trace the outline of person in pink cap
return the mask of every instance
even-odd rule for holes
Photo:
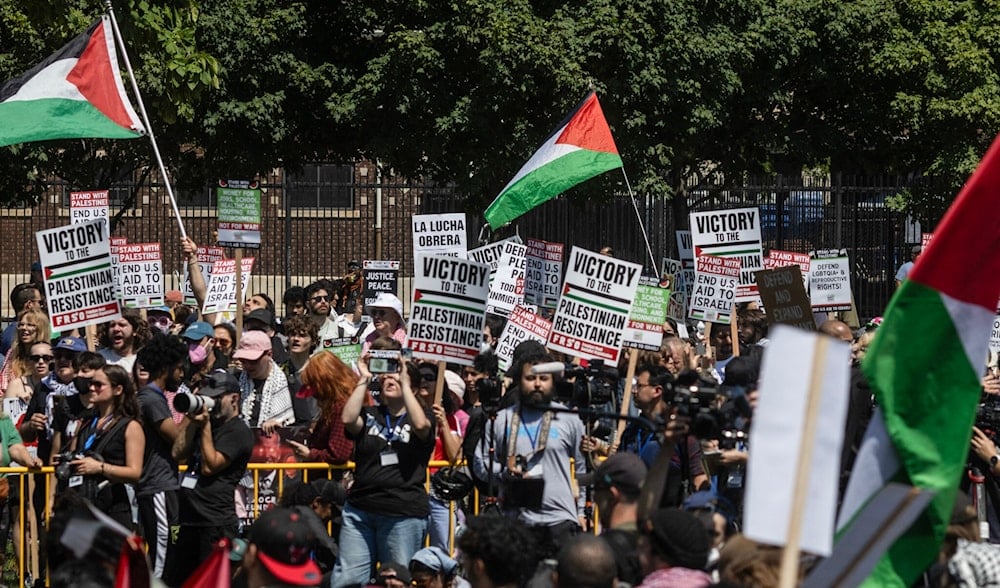
[[[243,369],[239,377],[241,396],[241,415],[250,427],[260,427],[268,434],[273,433],[276,428],[290,425],[295,421],[292,400],[285,375],[272,358],[272,342],[266,333],[259,331],[248,331],[243,334],[233,358],[240,361]]]

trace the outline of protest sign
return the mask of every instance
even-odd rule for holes
[[[993,320],[990,340],[989,345],[989,349],[995,353],[1000,355],[1000,315],[995,315]]]
[[[641,273],[641,265],[628,262],[573,246],[565,280],[554,318],[548,345],[551,349],[587,359],[601,359],[610,364],[617,363],[621,350],[629,313],[635,296]]]
[[[196,251],[197,258],[206,287],[210,281],[212,264],[225,258],[223,247],[209,247],[199,246]],[[197,303],[190,280],[190,273],[187,261],[184,261],[184,280],[182,285],[183,301],[184,305],[195,306]]]
[[[693,212],[690,216],[691,236],[695,256],[710,255],[739,259],[741,268],[735,302],[757,300],[758,294],[754,278],[755,272],[763,268],[763,251],[761,239],[760,214],[757,207],[748,208],[700,212]]]
[[[806,290],[808,291],[808,280],[811,260],[809,254],[789,251],[777,250],[771,249],[764,261],[764,269],[768,270],[795,265],[799,266],[801,272],[801,276]]]
[[[671,294],[671,282],[669,277],[665,276],[660,280],[645,276],[640,278],[635,297],[629,314],[628,321],[623,340],[624,347],[653,351],[659,351],[663,336],[663,327],[666,317]]]
[[[466,217],[464,213],[450,213],[446,214],[412,215],[412,229],[414,264],[417,266],[420,255],[445,255],[453,257],[465,258],[467,254],[467,238]]]
[[[236,261],[232,259],[225,259],[214,262],[211,269],[211,279],[207,286],[206,298],[203,304],[202,313],[207,314],[222,312],[236,312],[237,308],[236,293]],[[249,257],[241,259],[241,275],[242,291],[245,297],[255,258]],[[243,300],[238,302],[242,304]]]
[[[374,302],[379,293],[397,294],[400,265],[400,261],[376,260],[363,260],[364,302],[365,307]]]
[[[930,244],[933,237],[933,233],[921,233],[921,252],[925,252]]]
[[[686,317],[685,309],[686,307],[686,291],[687,287],[683,267],[681,261],[667,258],[663,258],[661,264],[661,275],[671,280],[671,292],[666,315],[678,321],[683,321]],[[693,272],[691,281],[693,286]]]
[[[127,308],[148,308],[165,305],[160,243],[132,243],[118,247],[117,256],[121,274],[121,281],[122,305]]]
[[[810,252],[811,261],[810,266],[810,295],[812,307],[815,311],[827,312],[834,311],[845,311],[851,309],[851,290],[849,262],[846,250],[821,250]]]
[[[106,220],[99,219],[36,232],[36,241],[43,269],[45,292],[52,330],[58,332],[100,323],[120,317],[119,301],[115,298],[114,278],[111,265],[110,242]]]
[[[726,258],[708,255],[699,255],[697,261],[692,297],[688,300],[689,318],[728,325],[731,321],[736,291],[740,274],[740,258]]]
[[[799,266],[793,265],[767,270],[756,271],[756,281],[766,313],[768,325],[785,324],[812,331],[816,328],[809,297],[803,285]]]
[[[546,308],[555,308],[558,302],[560,292],[559,288],[562,281],[563,244],[535,239],[530,239],[526,241],[524,303]]]
[[[246,248],[256,249],[260,247],[261,239],[261,190],[247,182],[230,181],[217,188],[218,226],[218,245],[223,247]]]
[[[551,329],[552,323],[524,306],[518,305],[512,311],[500,336],[496,349],[496,353],[500,370],[505,371],[509,369],[515,347],[520,343],[527,340],[533,340],[545,345]]]
[[[683,292],[683,303],[685,311],[692,294],[695,280],[695,269],[694,248],[692,242],[691,231],[685,230],[679,230],[675,232],[678,248],[678,256],[681,266],[681,274],[674,284],[674,290]],[[679,316],[682,320],[687,314],[683,314]]]
[[[110,234],[109,205],[109,190],[99,190],[97,191],[75,192],[70,192],[70,220],[71,224],[98,219],[104,219],[108,224]]]
[[[121,286],[122,278],[121,267],[118,260],[119,250],[127,244],[127,237],[116,237],[112,236],[110,240],[110,251],[114,284],[115,299],[121,300]]]
[[[526,246],[509,240],[495,243],[469,251],[468,258],[491,266],[490,285],[489,296],[487,302],[487,312],[505,317],[509,315],[517,305],[523,301],[525,260]]]
[[[331,339],[320,341],[323,350],[333,353],[336,356],[348,366],[355,367],[360,358],[362,347],[357,336],[349,338],[348,337]]]
[[[761,369],[760,401],[754,413],[754,424],[750,434],[751,451],[747,471],[745,533],[748,538],[775,545],[785,545],[791,535],[790,526],[793,522],[801,526],[801,550],[824,556],[832,551],[840,471],[839,465],[847,412],[850,348],[848,344],[817,333],[810,333],[778,324],[772,331]],[[787,483],[774,484],[777,479]]]
[[[426,255],[418,258],[414,280],[413,300],[409,324],[409,340],[414,358],[454,362],[463,365],[471,365],[481,346],[485,316],[485,303],[489,290],[489,265],[443,255]]]
[[[281,489],[292,486],[302,479],[302,469],[258,469],[254,478],[246,477],[237,487],[237,515],[250,525],[259,513],[277,506]],[[279,427],[272,433],[265,433],[262,428],[253,427],[254,445],[249,462],[257,464],[293,464],[299,461],[295,454],[294,448],[288,441],[308,443],[308,430],[303,427]]]

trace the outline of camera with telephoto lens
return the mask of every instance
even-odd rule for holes
[[[980,403],[977,407],[975,425],[978,428],[983,431],[992,438],[1000,434],[1000,396],[989,394],[983,394]]]
[[[676,408],[678,416],[690,418],[691,432],[696,438],[706,440],[718,440],[720,449],[731,449],[747,437],[746,430],[752,411],[743,386],[678,386],[674,385],[665,394],[669,405]]]
[[[199,413],[204,409],[210,412],[215,408],[216,402],[214,398],[188,392],[180,392],[173,398],[173,406],[176,411],[190,415],[194,415]]]
[[[374,374],[398,373],[400,370],[400,352],[392,350],[371,350],[369,353],[368,363],[369,371]]]
[[[603,360],[590,360],[586,368],[577,365],[566,364],[563,379],[555,384],[555,396],[559,401],[572,407],[580,407],[599,406],[611,402],[617,388],[618,372],[615,367],[606,367]]]
[[[70,451],[65,451],[58,454],[54,459],[58,462],[55,468],[55,474],[58,480],[65,482],[73,475],[71,463],[74,460],[84,458],[83,454]]]

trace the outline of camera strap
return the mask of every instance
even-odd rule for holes
[[[522,426],[520,406],[519,409],[512,414],[511,427],[511,434],[508,439],[508,449],[507,453],[508,469],[512,469],[516,467],[517,447],[517,440]],[[536,438],[532,439],[529,431],[525,428],[528,434],[532,444],[533,453],[540,453],[545,449],[549,435],[553,413],[552,411],[545,411],[540,424],[537,430],[538,434]]]

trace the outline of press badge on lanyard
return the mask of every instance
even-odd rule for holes
[[[399,464],[399,456],[392,447],[392,443],[398,438],[395,431],[402,423],[408,414],[405,411],[399,418],[393,427],[389,415],[386,413],[386,426],[387,448],[380,453],[380,465],[383,467],[391,466]]]

